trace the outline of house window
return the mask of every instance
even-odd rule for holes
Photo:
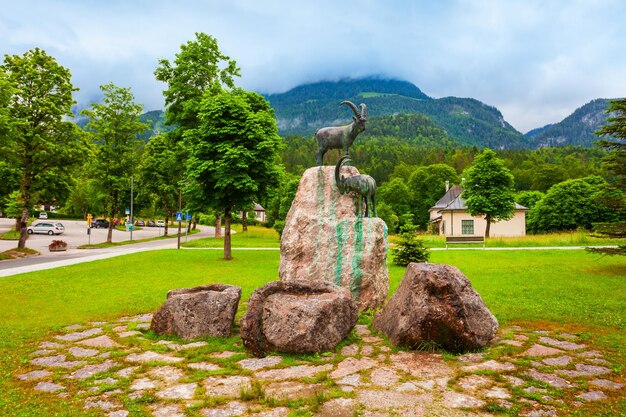
[[[462,229],[462,234],[465,235],[473,235],[474,233],[474,220],[462,220],[462,225],[461,223]]]

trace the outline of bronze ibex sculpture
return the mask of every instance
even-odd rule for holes
[[[332,149],[343,149],[345,157],[349,155],[349,148],[359,133],[365,130],[366,114],[366,104],[360,104],[361,109],[360,113],[356,106],[351,101],[342,101],[340,105],[346,104],[354,111],[353,121],[347,125],[335,127],[326,127],[318,129],[315,134],[318,146],[316,157],[317,166],[323,165],[323,157],[327,150]]]
[[[341,194],[353,192],[359,196],[357,206],[357,213],[358,217],[362,217],[362,211],[363,201],[365,201],[366,207],[365,217],[377,217],[376,204],[376,181],[370,175],[358,175],[347,177],[340,175],[340,171],[341,167],[345,161],[349,160],[349,156],[343,156],[340,159],[335,168],[335,178],[337,186]]]

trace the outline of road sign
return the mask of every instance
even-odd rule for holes
[[[126,208],[125,210],[125,214],[128,215],[130,214],[130,209]]]
[[[192,215],[190,214],[192,213],[186,213],[186,219],[187,221],[191,220]]]
[[[182,212],[176,212],[176,222],[182,222]]]

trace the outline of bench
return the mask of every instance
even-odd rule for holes
[[[485,249],[485,243],[484,236],[446,236],[446,250],[449,244],[482,244]]]

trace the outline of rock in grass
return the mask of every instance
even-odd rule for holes
[[[244,344],[256,356],[264,356],[266,352],[273,351],[291,353],[317,353],[331,350],[349,334],[358,319],[358,308],[348,289],[324,281],[274,281],[254,291],[250,299],[246,313],[241,321],[241,335]]]
[[[416,347],[433,341],[448,350],[454,352],[460,352],[482,348],[494,338],[498,328],[498,322],[488,309],[480,296],[472,287],[469,281],[457,268],[447,265],[412,263],[408,267],[399,287],[388,303],[375,317],[374,328],[386,334],[392,343],[409,347]]]
[[[177,289],[168,292],[166,301],[160,309],[154,314],[150,327],[158,334],[174,334],[185,340],[189,340],[200,337],[229,337],[241,295],[241,287],[219,284],[214,284],[185,289]]]

